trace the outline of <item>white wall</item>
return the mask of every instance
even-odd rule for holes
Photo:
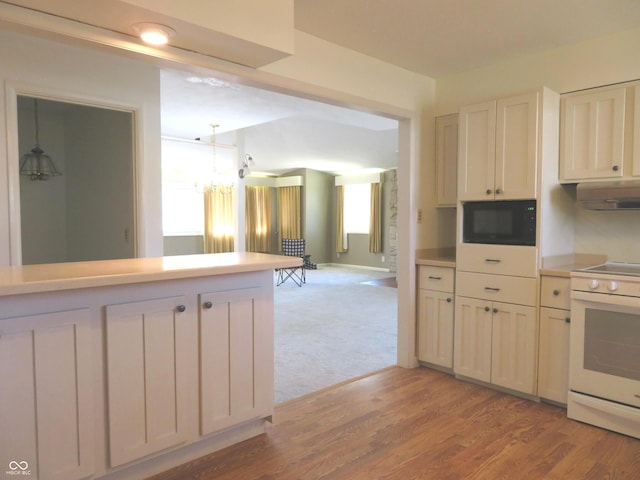
[[[559,93],[563,93],[636,79],[640,78],[640,27],[612,35],[523,57],[489,67],[438,79],[436,111],[438,115],[455,112],[463,104],[546,86]],[[640,211],[614,212],[601,212],[587,211],[576,206],[573,250],[577,253],[606,254],[610,259],[640,262],[640,252],[637,248],[637,242],[640,237]]]
[[[17,144],[17,129],[15,125],[15,104],[11,105],[13,92],[28,94],[46,94],[63,99],[102,103],[121,106],[136,111],[136,122],[138,153],[139,206],[145,214],[138,218],[139,244],[139,255],[144,256],[162,255],[160,159],[160,109],[159,76],[157,68],[148,64],[82,48],[69,46],[46,40],[0,30],[0,44],[12,47],[0,49],[2,93],[0,97],[0,145]],[[10,241],[11,195],[8,175],[9,163],[7,148],[0,151],[0,265],[9,265],[11,261]],[[17,158],[11,158],[11,162],[18,162]]]

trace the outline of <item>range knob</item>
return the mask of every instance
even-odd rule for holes
[[[596,279],[591,279],[589,283],[589,288],[593,290],[593,289],[597,289],[599,286],[599,281]]]
[[[610,281],[607,286],[608,291],[614,292],[617,290],[618,290],[619,285],[617,281]]]

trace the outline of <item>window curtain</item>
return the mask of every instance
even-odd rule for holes
[[[301,186],[278,187],[278,237],[279,245],[282,245],[282,238],[301,238]]]
[[[271,248],[271,194],[270,187],[262,186],[245,186],[245,243],[246,251],[253,252],[270,252]]]
[[[382,226],[381,197],[382,189],[381,183],[372,183],[371,188],[370,224],[369,231],[369,251],[372,253],[378,253],[382,252]]]
[[[336,253],[343,253],[347,251],[348,247],[348,238],[346,233],[344,230],[344,203],[345,189],[344,185],[336,186],[336,221],[335,230],[336,234],[335,239],[335,243]]]
[[[225,188],[206,186],[204,194],[205,226],[204,239],[204,253],[217,253],[230,252],[234,251],[234,233],[235,229],[234,220],[234,187],[223,186]]]

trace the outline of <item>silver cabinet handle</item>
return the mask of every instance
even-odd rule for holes
[[[565,323],[569,324],[571,321],[570,317],[566,317],[565,319]]]
[[[485,262],[488,263],[501,263],[501,260],[499,259],[485,258]]]
[[[554,296],[558,296],[560,293],[561,292],[557,289],[554,289],[552,293],[553,293]]]
[[[441,280],[441,277],[433,276],[429,276],[428,279],[435,280]]]
[[[212,308],[213,304],[211,301],[207,301],[203,303],[203,308],[208,309]]]
[[[449,297],[446,299],[447,303],[451,303],[452,302],[452,298]]]
[[[186,306],[184,305],[178,305],[176,308],[177,311],[182,313],[182,312],[186,311]]]
[[[499,292],[500,290],[500,288],[488,287],[484,287],[485,290],[495,292]]]
[[[496,194],[500,194],[502,193],[500,188],[497,188],[495,191]]]

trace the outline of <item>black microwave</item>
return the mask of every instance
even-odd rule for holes
[[[536,200],[523,200],[505,201],[488,201],[468,202],[463,204],[463,243],[470,243],[516,245],[536,246]]]

